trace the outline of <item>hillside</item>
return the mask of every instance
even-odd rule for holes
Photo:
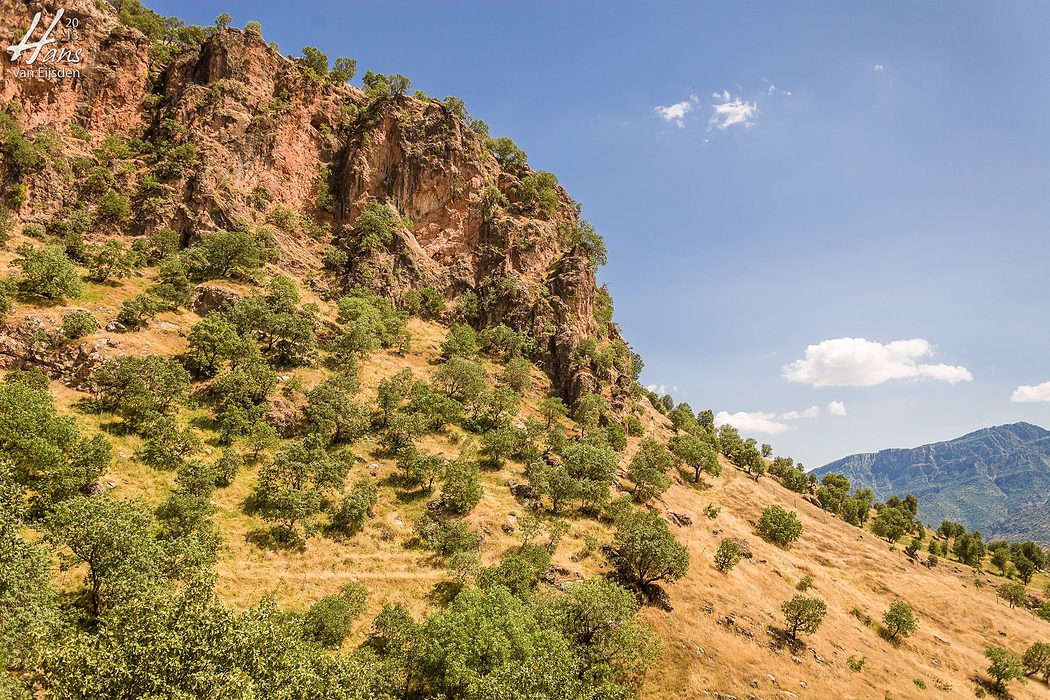
[[[955,439],[908,449],[890,449],[846,457],[814,470],[817,475],[833,472],[843,473],[856,487],[873,489],[878,499],[914,492],[921,500],[920,519],[935,525],[946,519],[957,521],[986,535],[1016,540],[1050,541],[1050,431],[1025,422],[982,429]]]
[[[995,689],[984,650],[1000,646],[1011,659],[1050,639],[1049,577],[1038,570],[1025,585],[930,553],[948,541],[926,531],[913,552],[885,538],[853,525],[818,506],[804,475],[771,475],[755,444],[686,404],[648,392],[636,381],[643,366],[613,323],[613,298],[594,280],[607,252],[554,175],[535,171],[510,139],[496,138],[456,100],[411,93],[403,76],[366,73],[361,89],[349,83],[350,63],[282,56],[257,27],[188,27],[129,2],[72,1],[65,12],[80,21],[78,78],[19,78],[6,57],[0,79],[0,234],[0,369],[0,660],[0,697],[61,699],[138,698],[572,699],[969,697]],[[1013,698],[1049,698],[1048,661],[1028,655],[1030,678],[1008,684]],[[826,614],[791,638],[782,605],[799,595],[826,606]],[[882,617],[901,600],[913,611],[918,628],[891,639]],[[0,6],[0,26],[28,28],[37,7],[21,1]],[[762,522],[773,505],[795,514],[799,531],[783,540]],[[714,563],[719,549],[740,555],[721,571]]]

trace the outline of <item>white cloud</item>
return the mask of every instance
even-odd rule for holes
[[[1011,402],[1050,402],[1050,380],[1035,386],[1021,385],[1016,388],[1011,397]]]
[[[820,416],[820,410],[818,406],[814,405],[802,411],[793,410],[779,415],[778,418],[785,420],[795,420]]]
[[[717,427],[726,424],[731,425],[741,431],[770,434],[777,434],[791,429],[790,425],[774,420],[779,416],[775,414],[758,412],[739,412],[731,414],[725,411],[720,411],[715,416],[715,423]]]
[[[709,121],[709,128],[717,128],[721,130],[725,130],[734,125],[741,125],[748,129],[754,125],[753,118],[758,112],[757,103],[742,101],[739,96],[733,96],[725,89],[722,93],[714,93],[713,98],[722,102],[712,105],[712,114]]]
[[[836,416],[846,416],[847,414],[846,408],[844,403],[840,401],[830,401],[827,405],[827,409],[830,414]]]
[[[933,355],[932,345],[924,339],[899,340],[884,344],[860,338],[845,338],[826,340],[806,348],[805,357],[783,367],[783,376],[791,381],[816,386],[872,386],[896,379],[933,379],[953,384],[963,381],[972,381],[972,375],[965,367],[942,364],[920,364],[916,360]]]
[[[678,128],[684,128],[685,124],[685,117],[695,109],[699,104],[699,98],[695,95],[690,95],[689,99],[667,106],[655,106],[654,110],[660,118],[670,123],[674,123]]]
[[[677,392],[679,388],[675,385],[670,387],[665,384],[655,385],[657,384],[650,384],[646,386],[648,390],[660,395],[667,394],[671,392]]]
[[[885,67],[881,64],[875,64],[874,67],[874,71],[877,72],[883,72]]]
[[[795,410],[779,414],[763,412],[749,412],[745,411],[733,413],[722,411],[718,412],[715,417],[715,424],[719,426],[725,424],[731,425],[744,432],[775,434],[794,429],[796,427],[783,422],[804,419],[813,418],[820,415],[820,408],[814,405],[801,411]]]

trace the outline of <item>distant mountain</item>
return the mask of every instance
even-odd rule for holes
[[[1050,542],[1050,430],[1022,422],[982,429],[952,440],[925,445],[910,449],[888,449],[873,453],[854,454],[814,470],[818,476],[828,472],[839,472],[848,477],[854,486],[872,488],[880,500],[896,495],[915,494],[920,498],[920,520],[937,525],[944,519],[956,520],[988,537]]]

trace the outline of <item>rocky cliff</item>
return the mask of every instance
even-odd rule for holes
[[[108,5],[81,0],[65,4],[67,18],[77,18],[79,36],[66,44],[83,50],[77,78],[23,77],[5,53],[0,78],[0,100],[27,140],[49,143],[44,166],[26,167],[6,152],[0,171],[19,219],[49,227],[87,219],[85,236],[141,236],[164,226],[176,230],[185,246],[209,230],[266,227],[281,253],[276,265],[309,279],[317,292],[333,296],[353,285],[366,285],[397,302],[407,291],[433,288],[451,303],[448,318],[463,318],[479,328],[502,323],[529,334],[537,344],[536,356],[567,400],[602,388],[622,411],[632,383],[632,356],[605,313],[596,321],[595,306],[612,303],[594,284],[595,256],[582,236],[578,206],[552,177],[538,175],[522,162],[500,164],[486,131],[475,128],[458,102],[390,91],[378,95],[316,73],[304,60],[282,56],[257,30],[181,28],[150,33],[151,14],[119,2],[119,13]],[[354,226],[363,208],[375,199],[398,214],[392,241],[376,249],[355,245]],[[129,196],[132,212],[127,224],[111,225],[100,214],[91,182],[108,179],[114,189]],[[19,0],[0,7],[4,35],[21,36],[39,5]],[[111,148],[114,135],[131,148]]]

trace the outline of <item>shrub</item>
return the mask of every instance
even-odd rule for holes
[[[531,363],[526,359],[522,357],[515,357],[508,362],[500,378],[511,388],[518,393],[522,393],[529,388],[531,381]]]
[[[723,573],[728,573],[740,560],[744,555],[738,543],[731,539],[723,539],[720,544],[714,558],[714,563],[716,568]]]
[[[87,252],[87,261],[90,276],[98,282],[103,283],[112,278],[124,278],[132,271],[134,261],[132,252],[128,246],[116,239],[111,239],[100,245],[89,248]]]
[[[800,595],[796,595],[789,600],[784,602],[781,606],[787,625],[786,631],[792,639],[796,639],[799,632],[810,634],[814,633],[819,627],[825,617],[827,609],[825,602],[818,598],[811,598]]]
[[[557,178],[551,173],[542,171],[529,174],[523,178],[517,192],[518,198],[523,208],[527,211],[549,218],[555,214],[559,201],[558,194],[556,190]]]
[[[664,446],[652,439],[644,438],[628,466],[628,476],[635,485],[634,494],[635,500],[641,503],[648,501],[652,497],[660,495],[670,487],[671,480],[668,474],[674,462],[672,456]]]
[[[231,484],[244,464],[244,458],[240,453],[233,449],[224,449],[216,465],[216,485],[222,487],[226,487]]]
[[[629,510],[618,519],[615,537],[616,558],[618,567],[629,579],[644,589],[651,583],[662,580],[673,581],[680,579],[688,571],[689,557],[686,547],[677,541],[660,515],[654,511],[639,511]]]
[[[498,163],[507,171],[517,174],[523,172],[527,165],[527,157],[524,151],[517,146],[512,139],[505,137],[499,137],[501,138],[491,139],[488,144]]]
[[[351,536],[360,532],[378,500],[378,492],[375,484],[371,479],[363,478],[355,483],[351,489],[340,502],[339,507],[332,519],[332,528],[340,533]]]
[[[356,238],[356,243],[359,248],[366,250],[378,250],[389,246],[393,239],[393,233],[396,227],[407,227],[406,224],[392,207],[378,199],[372,197],[364,206],[352,225],[352,230]]]
[[[128,198],[118,193],[114,190],[110,189],[100,198],[98,206],[98,216],[101,221],[117,225],[123,224],[130,217],[130,204]]]
[[[997,595],[1009,604],[1012,609],[1019,605],[1023,607],[1027,599],[1027,595],[1026,588],[1023,583],[1017,582],[1008,582],[1001,585],[997,590]]]
[[[477,467],[463,460],[456,460],[449,463],[446,467],[441,495],[443,501],[448,509],[457,514],[464,514],[470,512],[480,500],[483,492]]]
[[[368,594],[366,588],[354,582],[344,585],[338,594],[326,596],[311,606],[304,619],[303,632],[305,637],[314,641],[326,648],[338,648],[350,634],[353,622],[364,612]]]
[[[217,230],[203,235],[197,243],[186,251],[185,257],[188,272],[194,279],[245,278],[272,258],[273,252],[269,242],[246,231],[229,231]]]
[[[75,340],[88,335],[96,331],[100,326],[94,317],[88,312],[84,310],[75,310],[65,314],[63,318],[62,332],[65,337],[70,340]]]
[[[479,348],[477,333],[473,328],[465,324],[456,324],[450,328],[445,338],[440,345],[442,356],[447,359],[453,357],[472,358],[477,355]]]
[[[908,637],[916,631],[918,623],[910,606],[904,600],[896,600],[888,609],[883,618],[887,635],[890,640],[895,640],[901,637]]]
[[[26,293],[49,299],[75,298],[80,296],[82,287],[76,268],[62,249],[56,246],[48,246],[33,248],[23,244],[16,250],[21,257],[13,262],[22,269],[21,289]]]
[[[1004,690],[1010,681],[1015,680],[1026,682],[1024,671],[1024,665],[1022,659],[1004,648],[996,646],[990,646],[985,649],[985,656],[990,660],[990,665],[987,670],[988,674],[993,678],[996,686],[1000,690]]]
[[[802,592],[804,592],[811,588],[814,582],[813,576],[809,575],[804,575],[796,585],[796,589]]]
[[[787,546],[798,539],[802,532],[802,525],[795,513],[787,510],[778,505],[770,505],[763,511],[758,524],[757,531],[760,536],[768,541],[781,546]]]

